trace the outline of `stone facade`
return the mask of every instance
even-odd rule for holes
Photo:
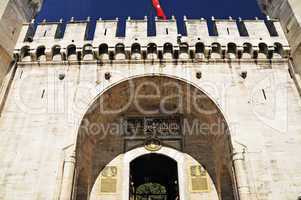
[[[297,0],[257,0],[263,12],[270,17],[279,19],[282,25],[284,31],[291,47],[291,57],[295,67],[296,76],[296,80],[297,86],[300,93],[300,87],[301,81],[300,83],[301,61],[301,2]]]
[[[4,78],[10,69],[11,62],[13,61],[13,51],[20,33],[23,23],[31,21],[39,9],[43,1],[39,0],[26,1],[20,0],[1,0],[0,5],[0,64],[0,85]]]
[[[25,24],[21,30],[14,54],[17,60],[16,71],[8,85],[0,120],[0,199],[7,200],[76,200],[93,199],[101,172],[107,166],[117,165],[121,169],[129,167],[130,157],[150,153],[143,148],[144,144],[137,142],[130,151],[125,151],[126,139],[122,134],[122,130],[110,125],[120,125],[121,120],[128,116],[181,115],[188,125],[198,122],[202,125],[207,125],[203,131],[201,126],[194,129],[183,129],[182,143],[179,149],[168,148],[171,142],[162,143],[163,147],[157,152],[170,157],[177,161],[179,169],[185,169],[189,163],[202,165],[210,177],[210,187],[214,186],[212,194],[204,193],[200,194],[192,193],[187,189],[189,184],[185,184],[180,192],[181,200],[195,200],[201,196],[205,199],[242,200],[258,199],[262,200],[279,199],[296,200],[300,194],[301,185],[300,154],[301,126],[299,122],[301,118],[300,100],[289,60],[291,50],[279,21],[246,20],[238,22],[232,19],[214,21],[216,36],[209,36],[206,20],[185,19],[187,36],[178,35],[175,18],[167,21],[156,20],[156,36],[147,37],[147,20],[127,20],[125,37],[116,37],[118,20],[98,20],[93,41],[86,40],[88,21],[69,21],[64,34],[60,30],[61,23],[42,22],[32,36],[32,24]],[[129,176],[122,176],[117,194],[102,199],[128,200]],[[179,170],[183,183],[188,182],[187,170]],[[161,108],[161,101],[166,102],[167,111]],[[145,113],[140,110],[155,110],[155,113]],[[138,93],[138,98],[130,98]]]

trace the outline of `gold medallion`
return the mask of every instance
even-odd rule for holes
[[[152,138],[152,139],[146,141],[145,144],[145,149],[149,151],[154,152],[159,151],[162,147],[160,140]]]

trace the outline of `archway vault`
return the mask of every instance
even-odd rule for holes
[[[144,182],[158,182],[161,186],[165,186],[166,191],[166,195],[164,195],[163,199],[177,199],[176,196],[183,200],[194,198],[199,199],[213,199],[217,200],[218,198],[217,192],[212,180],[204,170],[203,166],[189,155],[168,147],[163,147],[159,150],[155,152],[151,152],[142,147],[139,147],[129,151],[114,158],[99,175],[92,189],[90,196],[90,200],[103,199],[128,199],[141,199],[133,196],[136,190],[134,188]],[[116,182],[115,188],[122,188],[122,192],[119,189],[119,193],[98,192],[106,188],[107,184],[103,181],[107,179],[107,171],[111,169],[115,169],[115,176],[111,178],[115,179],[118,177],[119,182]],[[192,181],[197,177],[191,178],[191,172],[201,175],[197,178],[205,179],[208,187],[205,193],[200,191],[188,194],[193,187]],[[152,162],[158,161],[157,166],[152,166]],[[146,164],[139,161],[149,161],[146,167]],[[147,179],[142,181],[140,176]],[[151,195],[147,197],[158,197],[157,195],[153,196]],[[102,187],[104,183],[106,186]]]
[[[77,188],[76,193],[77,199],[86,199],[91,191],[94,182],[101,171],[107,164],[117,156],[127,151],[126,145],[124,125],[124,120],[133,116],[138,118],[163,116],[165,117],[180,116],[181,120],[181,142],[178,146],[181,151],[190,155],[203,165],[211,177],[216,187],[218,193],[221,199],[234,199],[233,184],[234,182],[232,162],[232,147],[229,127],[221,110],[215,102],[203,91],[195,85],[179,78],[153,74],[133,78],[118,82],[98,96],[89,107],[83,118],[79,127],[76,145],[77,175],[76,182]],[[138,143],[133,147],[143,146],[143,143]],[[225,185],[231,186],[225,189]],[[224,178],[226,176],[230,178]]]

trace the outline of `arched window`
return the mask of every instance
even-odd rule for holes
[[[53,56],[60,55],[61,55],[61,47],[58,45],[54,45],[56,46],[52,47],[52,54]]]
[[[156,53],[157,53],[157,45],[153,43],[149,43],[151,44],[148,44],[147,48],[147,52],[148,54],[153,53],[151,54]]]
[[[236,58],[237,51],[237,47],[235,43],[229,43],[227,46],[228,59],[229,58],[234,58],[232,59]]]
[[[165,43],[163,47],[163,52],[166,53],[172,53],[173,51],[173,45],[170,43]]]
[[[125,45],[121,43],[118,43],[115,47],[115,59],[117,60],[121,60],[126,59],[125,50]]]
[[[131,48],[131,52],[132,54],[137,53],[139,53],[140,55],[141,51],[141,47],[140,44],[136,43],[134,43]]]
[[[253,47],[252,49],[252,44],[248,43],[244,43],[243,46],[243,50],[241,56],[242,58],[251,59],[252,57]]]
[[[230,43],[227,45],[227,49],[228,53],[236,54],[237,50],[237,47],[235,43]]]
[[[148,43],[147,50],[147,59],[157,59],[158,57],[157,52],[158,54],[157,49],[157,45],[154,43],[150,43],[149,45]]]
[[[101,44],[99,47],[99,55],[106,54],[108,54],[108,45],[106,44]]]
[[[84,44],[83,51],[83,59],[86,60],[93,60],[93,46],[90,44],[86,44],[85,46]]]
[[[76,55],[76,46],[75,45],[71,45],[67,47],[67,55],[68,57],[72,55]]]
[[[21,48],[21,60],[24,61],[30,61],[31,57],[30,59],[30,47],[29,46],[25,46]]]
[[[283,48],[282,44],[278,43],[275,43],[274,46],[274,53],[279,55],[281,58],[283,54]]]
[[[199,42],[200,43],[196,43],[195,48],[195,53],[204,53],[205,49],[205,45],[204,44]]]
[[[216,59],[222,58],[221,57],[221,45],[218,43],[213,43],[211,46],[212,49],[211,54],[211,58]]]
[[[36,51],[36,56],[37,60],[41,60],[43,55],[44,57],[45,55],[45,50],[46,50],[45,46],[39,46]]]
[[[119,43],[115,46],[115,50],[116,54],[122,53],[123,55],[125,52],[125,48],[124,44],[120,43]]]
[[[212,53],[216,53],[220,54],[221,52],[221,45],[218,43],[213,43],[212,46]]]
[[[259,46],[259,54],[264,54],[266,57],[268,54],[268,46],[264,43],[260,43]]]
[[[190,46],[186,43],[181,43],[180,46],[180,53],[188,53],[189,47]]]
[[[136,60],[142,59],[141,58],[141,48],[140,44],[136,43],[134,43],[131,48],[131,52],[132,56],[131,54],[131,59]]]
[[[252,45],[249,43],[244,43],[243,46],[243,53],[246,53],[251,54],[252,52]]]
[[[52,59],[55,60],[62,60],[61,47],[58,45],[56,45],[52,47]]]
[[[188,55],[189,51],[189,45],[186,43],[181,43],[179,47],[179,55],[178,55],[180,59],[189,59],[189,53]]]
[[[67,48],[67,59],[72,60],[77,60],[77,55],[76,46],[74,45],[69,45]]]
[[[93,48],[91,44],[86,44],[83,48],[83,53],[84,55],[89,54],[93,54]]]

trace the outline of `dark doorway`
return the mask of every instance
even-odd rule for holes
[[[178,172],[177,162],[170,158],[166,156],[159,154],[149,154],[137,158],[130,163],[130,200],[179,200]]]

